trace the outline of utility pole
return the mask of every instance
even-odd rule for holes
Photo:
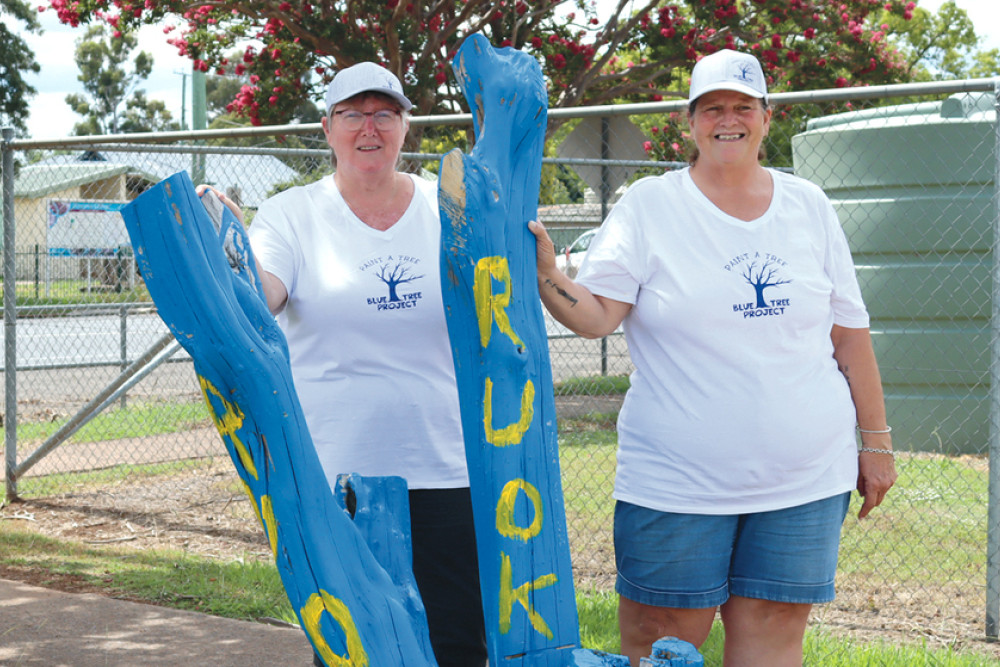
[[[196,131],[207,129],[206,75],[203,71],[193,70],[192,75],[192,129]],[[206,183],[205,164],[205,154],[197,153],[193,155],[191,179],[195,184]]]
[[[174,73],[182,77],[182,90],[181,113],[181,121],[180,119],[181,129],[185,130],[189,129],[186,122],[186,101],[187,77],[191,76],[191,73],[175,70]]]

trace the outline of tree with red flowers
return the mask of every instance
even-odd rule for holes
[[[73,25],[102,21],[123,32],[141,24],[167,22],[167,39],[204,72],[220,72],[231,66],[249,78],[229,107],[259,124],[283,123],[303,100],[321,101],[325,84],[338,69],[366,59],[384,64],[401,78],[419,114],[459,111],[462,100],[449,72],[451,58],[467,35],[481,32],[496,46],[511,46],[534,54],[543,64],[553,108],[621,101],[645,101],[684,96],[686,74],[699,56],[727,47],[752,51],[763,61],[773,89],[895,82],[905,75],[902,61],[879,27],[881,16],[909,18],[916,3],[906,0],[688,0],[639,2],[618,0],[607,16],[598,16],[594,3],[583,0],[356,0],[264,0],[228,2],[204,0],[49,0],[62,22]],[[232,64],[230,54],[238,45],[243,55]]]
[[[763,61],[771,91],[800,90],[941,79],[991,77],[1000,74],[1000,49],[980,50],[978,37],[965,10],[958,8],[953,0],[946,0],[934,15],[911,0],[900,6],[873,0],[867,3],[805,2],[790,0],[756,0],[742,4],[759,13],[749,22],[746,14],[735,14],[731,3],[726,11],[722,2],[699,3],[699,16],[706,21],[708,7],[713,6],[712,14],[719,22],[711,36],[735,49],[747,45]],[[806,119],[817,110],[804,107],[785,107],[776,109],[768,142],[769,161],[774,165],[791,166],[790,137],[804,128]],[[651,136],[645,147],[650,156],[663,160],[684,160],[688,148],[682,114],[673,114],[660,126],[644,127]],[[870,5],[868,14],[852,12],[851,5]],[[839,25],[838,31],[823,28],[830,25]],[[775,26],[771,31],[762,28],[767,25]],[[849,102],[840,110],[852,108]],[[663,48],[674,47],[668,41]]]

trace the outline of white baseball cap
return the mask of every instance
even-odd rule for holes
[[[760,63],[754,56],[727,49],[724,49],[700,59],[693,68],[689,94],[689,103],[708,92],[719,90],[732,90],[767,101],[767,86]]]
[[[325,98],[327,117],[335,105],[356,95],[366,92],[375,92],[387,95],[399,103],[404,111],[409,111],[413,106],[410,100],[404,95],[402,87],[398,78],[388,70],[381,66],[371,62],[362,62],[339,71],[328,85]]]

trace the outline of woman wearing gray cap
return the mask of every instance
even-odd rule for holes
[[[539,285],[545,305],[561,323],[587,337],[603,337],[623,325],[635,370],[619,419],[619,449],[615,488],[615,539],[622,651],[636,665],[660,636],[675,636],[701,646],[719,610],[725,630],[725,665],[801,666],[803,636],[812,604],[832,601],[840,533],[852,488],[865,498],[858,515],[862,518],[880,503],[896,477],[880,379],[868,329],[869,322],[844,234],[825,194],[810,182],[761,166],[758,155],[772,118],[760,62],[750,55],[724,50],[699,60],[692,73],[688,119],[696,151],[688,168],[635,182],[612,210],[594,239],[574,283],[555,267],[553,245],[540,224],[529,223],[538,238]]]
[[[287,337],[294,382],[313,441],[332,487],[341,473],[405,477],[409,488],[414,572],[427,613],[432,644],[439,666],[462,667],[485,665],[487,658],[470,494],[453,361],[444,313],[439,272],[440,225],[436,183],[397,170],[412,105],[395,75],[368,61],[339,71],[328,86],[323,128],[336,163],[335,173],[309,185],[288,189],[262,203],[248,231],[260,265],[267,301]]]

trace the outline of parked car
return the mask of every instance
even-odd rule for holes
[[[564,248],[562,252],[557,254],[556,259],[556,264],[569,278],[575,278],[585,255],[594,236],[598,230],[595,228],[584,232],[579,236],[570,244]]]

